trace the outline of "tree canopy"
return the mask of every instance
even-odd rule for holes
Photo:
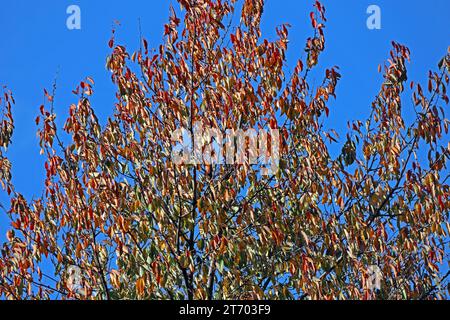
[[[151,49],[144,37],[137,52],[129,52],[112,37],[106,66],[117,89],[113,115],[101,126],[90,100],[95,88],[94,79],[86,78],[74,92],[77,98],[62,129],[55,124],[54,92],[45,92],[47,101],[36,120],[46,170],[45,187],[41,197],[29,201],[13,186],[7,150],[13,139],[13,94],[5,87],[1,98],[2,118],[0,125],[0,181],[11,202],[2,206],[11,223],[0,257],[0,297],[10,299],[435,299],[448,298],[449,211],[450,207],[448,124],[445,114],[449,101],[445,87],[449,84],[450,58],[449,51],[422,85],[407,78],[410,49],[394,41],[386,63],[380,67],[380,88],[375,90],[369,119],[349,121],[346,137],[340,137],[326,124],[341,76],[337,66],[321,67],[319,61],[325,46],[326,9],[316,0],[310,15],[311,37],[306,40],[305,55],[290,69],[285,58],[289,45],[289,24],[278,27],[276,40],[264,39],[260,27],[264,6],[264,0],[178,0],[181,10],[173,9],[164,30],[164,42],[159,48]],[[221,133],[246,131],[266,132],[266,149],[258,142],[261,157],[254,157],[246,149],[243,163],[175,163],[173,133],[182,127],[194,146],[202,151],[215,140],[194,131],[197,123]],[[275,145],[279,152],[276,170],[266,170],[263,159],[273,157]],[[373,266],[381,272],[380,288],[371,287]],[[253,140],[247,136],[243,145],[250,148]],[[413,115],[411,122],[406,120],[404,114]]]

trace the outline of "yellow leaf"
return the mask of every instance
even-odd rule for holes
[[[139,278],[136,282],[136,291],[139,296],[143,296],[144,294],[145,286],[145,282],[144,278]]]

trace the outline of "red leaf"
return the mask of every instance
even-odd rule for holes
[[[148,43],[146,39],[143,39],[143,43],[145,51],[145,54],[148,54]]]
[[[438,201],[441,208],[441,210],[445,210],[445,205],[442,199],[442,196],[438,196]]]

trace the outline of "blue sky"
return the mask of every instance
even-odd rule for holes
[[[42,193],[44,172],[43,159],[39,154],[35,120],[43,100],[43,88],[51,88],[54,78],[58,72],[58,87],[56,101],[56,111],[61,124],[66,117],[68,108],[77,99],[71,92],[82,79],[89,76],[95,79],[95,94],[92,100],[95,109],[103,123],[107,116],[112,114],[115,90],[110,80],[110,75],[105,69],[105,59],[111,50],[107,46],[114,20],[119,20],[121,24],[117,31],[118,42],[127,45],[130,51],[137,48],[139,44],[138,18],[141,22],[143,35],[148,39],[150,47],[157,47],[162,39],[163,25],[167,20],[170,4],[176,4],[175,0],[112,0],[108,1],[70,0],[42,0],[38,2],[23,0],[3,0],[0,9],[0,85],[6,85],[13,90],[17,104],[14,111],[16,126],[13,142],[8,154],[13,164],[13,179],[18,191],[29,199]],[[371,101],[376,94],[382,80],[376,68],[387,59],[391,41],[395,40],[410,47],[413,61],[409,67],[409,78],[424,81],[429,69],[434,69],[450,44],[450,21],[447,16],[450,11],[450,0],[411,1],[373,0],[323,0],[327,10],[328,21],[326,30],[327,48],[321,59],[321,67],[339,66],[343,77],[337,89],[338,99],[332,103],[328,126],[336,128],[342,133],[348,120],[363,119],[369,114]],[[283,23],[290,23],[292,27],[290,33],[291,44],[288,59],[290,66],[295,65],[296,58],[301,57],[306,38],[312,33],[308,16],[313,0],[267,0],[263,21],[263,37],[275,38],[275,27]],[[382,30],[370,30],[366,27],[367,9],[373,3],[381,8]],[[66,10],[69,5],[78,5],[81,9],[81,30],[69,30],[66,26]],[[3,239],[7,227],[5,218],[0,216],[0,239]],[[1,193],[0,201],[7,206],[7,198]]]

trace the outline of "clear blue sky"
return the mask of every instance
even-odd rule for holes
[[[85,76],[92,76],[96,82],[93,103],[95,110],[103,121],[112,113],[115,90],[110,81],[110,75],[105,69],[105,59],[110,50],[107,45],[113,23],[117,18],[122,24],[117,33],[118,40],[132,50],[137,48],[139,42],[138,21],[140,17],[144,36],[149,40],[150,47],[157,47],[162,40],[163,25],[167,19],[170,4],[176,2],[165,0],[105,0],[43,0],[34,2],[25,0],[3,0],[0,9],[0,85],[6,84],[14,92],[17,104],[15,109],[16,129],[9,155],[13,163],[13,179],[18,190],[29,199],[42,193],[44,172],[43,159],[40,155],[34,120],[43,101],[43,87],[50,89],[56,74],[59,69],[56,109],[61,124],[66,117],[68,108],[77,98],[70,93]],[[333,103],[328,125],[342,132],[347,120],[363,119],[369,114],[371,100],[377,92],[381,81],[376,67],[388,57],[391,41],[395,40],[410,47],[412,54],[412,63],[409,67],[409,78],[424,81],[429,69],[434,68],[450,44],[449,0],[398,0],[324,0],[327,10],[328,22],[326,30],[327,49],[320,63],[325,67],[339,65],[343,76],[338,88],[338,100]],[[288,58],[292,66],[302,54],[304,44],[311,31],[308,16],[313,0],[267,0],[263,22],[264,37],[274,38],[276,26],[286,22],[291,24],[291,45]],[[373,3],[382,9],[382,30],[371,30],[366,27],[366,8]],[[73,3],[81,8],[81,30],[68,30],[66,26],[66,8]],[[0,216],[0,241],[4,238],[7,227],[5,218]],[[1,193],[0,201],[7,206],[6,197]]]

